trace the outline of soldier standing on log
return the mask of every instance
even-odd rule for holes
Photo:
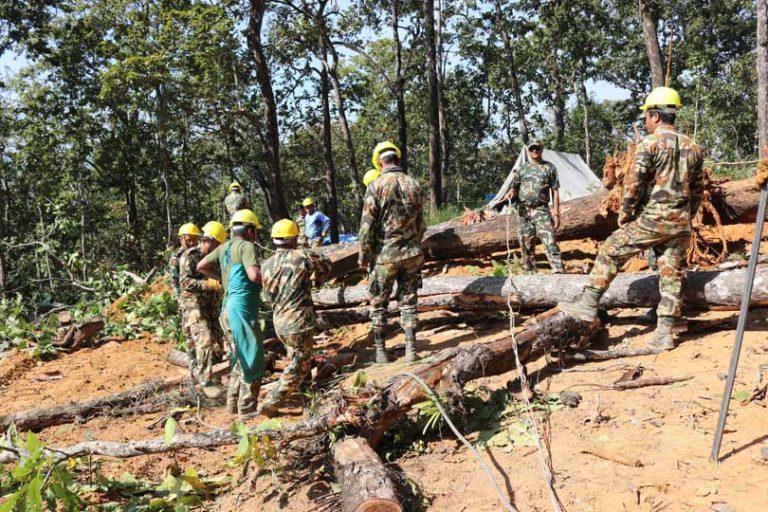
[[[631,257],[653,246],[658,252],[660,302],[657,308],[657,327],[646,345],[652,348],[673,349],[674,345],[672,327],[681,314],[681,286],[691,234],[691,223],[703,195],[703,149],[674,128],[676,113],[681,106],[679,95],[674,89],[658,86],[648,96],[643,106],[645,126],[648,134],[637,147],[635,166],[625,178],[622,206],[619,216],[619,228],[602,244],[590,277],[590,282],[577,302],[559,302],[560,309],[572,316],[585,321],[596,320],[599,300],[617,274],[619,266]]]
[[[387,362],[385,347],[385,329],[387,321],[387,307],[394,283],[397,282],[397,295],[402,327],[405,333],[406,349],[405,359],[409,362],[415,360],[415,336],[417,328],[417,316],[418,290],[422,285],[421,270],[424,260],[421,243],[426,228],[423,216],[423,193],[418,181],[408,175],[400,165],[400,149],[390,142],[382,142],[374,149],[372,161],[381,174],[368,185],[365,195],[359,231],[360,251],[358,264],[365,271],[369,271],[369,289],[370,315],[375,346],[377,363]]]
[[[233,181],[229,187],[229,193],[224,200],[224,203],[227,214],[230,219],[238,210],[251,209],[250,203],[245,195],[241,191],[241,184],[237,181]]]
[[[510,191],[504,196],[504,200],[518,199],[518,208],[519,216],[518,233],[523,269],[527,272],[536,272],[534,235],[538,235],[544,247],[545,253],[552,269],[556,273],[565,273],[560,251],[555,239],[555,233],[560,225],[559,181],[556,168],[553,164],[542,159],[543,145],[540,141],[534,141],[527,145],[528,162],[523,162],[519,169],[514,170]],[[549,206],[551,194],[553,204],[552,211]]]

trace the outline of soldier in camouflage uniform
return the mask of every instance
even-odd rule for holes
[[[241,186],[238,181],[233,181],[229,187],[229,193],[224,200],[225,208],[230,219],[237,210],[250,209],[251,207],[249,202],[245,195],[241,193]]]
[[[298,226],[286,218],[274,224],[271,234],[276,253],[262,265],[262,298],[266,304],[271,304],[273,308],[273,320],[276,333],[285,345],[291,362],[284,370],[276,386],[261,404],[258,413],[270,415],[275,413],[278,405],[297,389],[310,373],[311,355],[316,318],[311,293],[313,276],[327,275],[331,267],[331,261],[326,256],[297,246]]]
[[[306,233],[306,225],[305,227],[306,220],[305,218],[307,213],[306,209],[303,204],[299,204],[298,209],[298,215],[295,220],[298,230],[297,245],[300,247],[308,247],[308,241]]]
[[[534,235],[538,235],[544,247],[545,253],[552,269],[556,273],[565,273],[559,248],[555,239],[555,231],[559,228],[560,220],[559,181],[556,168],[553,164],[542,159],[543,147],[541,141],[534,141],[527,146],[529,161],[525,162],[517,169],[513,171],[511,190],[505,195],[504,200],[517,200],[519,218],[518,233],[523,269],[529,272],[536,272]],[[553,210],[549,209],[550,195],[552,196]]]
[[[405,333],[406,347],[406,361],[413,361],[415,357],[415,337],[417,326],[417,293],[422,284],[421,271],[424,260],[421,243],[426,228],[423,216],[423,193],[418,181],[407,175],[400,165],[400,150],[390,142],[383,142],[375,148],[372,159],[375,166],[381,172],[380,176],[369,184],[365,195],[359,231],[360,251],[358,263],[363,270],[369,271],[369,289],[370,315],[376,351],[376,362],[382,363],[387,361],[384,343],[387,307],[394,283],[397,282],[397,294],[401,323]]]
[[[209,279],[196,270],[197,265],[203,257],[211,252],[226,240],[226,229],[219,222],[211,221],[204,226],[200,245],[186,250],[180,259],[180,276],[181,294],[179,302],[183,322],[191,337],[186,347],[192,376],[195,381],[202,385],[206,394],[215,394],[216,385],[213,381],[212,370],[214,362],[221,360],[223,355],[223,334],[219,322],[221,295],[221,283],[215,279]]]
[[[579,302],[558,304],[561,309],[572,316],[587,321],[595,320],[599,299],[617,274],[619,266],[631,257],[653,246],[658,255],[660,302],[657,308],[658,322],[653,335],[647,343],[650,348],[674,349],[672,327],[681,314],[681,285],[686,263],[686,254],[690,242],[691,220],[699,205],[703,192],[703,153],[701,148],[673,127],[680,100],[677,92],[667,87],[658,87],[651,92],[642,108],[648,134],[637,147],[635,167],[625,179],[622,207],[619,217],[619,228],[602,245],[590,276],[590,281]]]
[[[180,299],[181,290],[180,285],[180,280],[179,261],[183,253],[190,248],[196,246],[198,238],[201,233],[199,228],[193,223],[186,223],[180,227],[178,232],[180,247],[174,250],[169,260],[168,267],[169,279],[174,297],[179,305],[179,311],[181,314]],[[189,346],[193,343],[191,334],[182,316],[181,321],[182,332],[184,336],[186,345]]]

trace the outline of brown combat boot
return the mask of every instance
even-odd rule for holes
[[[646,348],[669,350],[675,348],[672,329],[677,319],[675,317],[659,316],[656,329],[649,340],[646,341]]]
[[[585,287],[579,300],[572,302],[558,302],[558,306],[560,310],[573,317],[586,322],[594,322],[597,318],[599,301],[603,293],[590,287]]]

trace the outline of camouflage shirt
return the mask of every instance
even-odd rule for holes
[[[305,228],[305,217],[300,215],[296,218],[295,222],[298,228],[298,235],[297,240],[298,244],[302,247],[307,245],[307,238]]]
[[[421,241],[426,228],[423,216],[423,193],[418,181],[407,175],[401,167],[393,166],[382,171],[379,177],[370,184],[366,191],[362,212],[359,235],[360,249],[359,261],[363,264],[371,262],[384,264],[397,262],[422,255]]]
[[[184,251],[179,260],[179,279],[182,299],[194,299],[201,308],[212,309],[216,308],[221,299],[220,293],[203,290],[203,282],[207,279],[204,275],[197,271],[197,264],[203,259],[203,255],[199,247],[193,247]]]
[[[236,211],[243,209],[250,209],[251,207],[249,202],[245,195],[239,192],[232,191],[228,194],[224,200],[224,204],[227,212],[230,218],[233,216]]]
[[[174,296],[177,297],[180,295],[179,264],[179,260],[185,249],[182,246],[173,252],[169,260],[168,269],[170,281]]]
[[[511,187],[516,193],[522,205],[530,207],[545,206],[549,204],[550,200],[550,191],[559,189],[560,185],[556,167],[551,163],[543,160],[539,163],[529,162],[524,162],[518,169],[513,171],[512,183]]]
[[[703,191],[703,150],[688,137],[679,133],[672,126],[662,125],[654,133],[645,137],[637,147],[635,165],[626,176],[623,188],[622,215],[630,219],[636,218],[641,226],[652,231],[664,233],[674,233],[691,231],[691,218],[698,208]]]
[[[280,336],[298,334],[314,330],[316,317],[311,292],[312,285],[311,274],[321,275],[330,273],[331,262],[327,257],[304,248],[292,249],[279,249],[262,266],[262,297],[265,303],[272,305],[275,331]]]

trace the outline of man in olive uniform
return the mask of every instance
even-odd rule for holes
[[[542,159],[543,147],[541,141],[534,141],[527,146],[528,160],[513,172],[511,188],[503,199],[510,200],[518,199],[518,208],[519,216],[518,233],[521,252],[523,270],[535,273],[535,234],[541,240],[550,266],[555,273],[565,273],[559,248],[555,239],[555,231],[559,228],[560,220],[559,181],[556,168],[553,164]],[[550,194],[552,198],[553,207],[550,212]]]
[[[239,210],[250,209],[251,207],[247,198],[241,191],[241,184],[237,181],[233,181],[229,187],[229,193],[224,200],[225,208],[230,219],[231,219],[235,212]]]
[[[169,260],[168,269],[170,282],[173,294],[179,306],[179,313],[181,314],[180,298],[181,293],[179,264],[182,254],[188,249],[195,246],[201,233],[199,228],[194,223],[186,223],[180,227],[178,232],[180,247],[174,250]],[[193,346],[194,343],[193,338],[184,320],[183,315],[181,315],[181,328],[185,341],[186,346]]]
[[[561,310],[584,321],[595,321],[600,298],[617,274],[619,266],[631,257],[653,246],[658,255],[660,302],[657,308],[657,327],[647,344],[651,348],[674,349],[672,327],[681,315],[681,287],[691,235],[691,220],[698,208],[703,192],[703,149],[674,128],[676,113],[681,105],[678,93],[671,88],[657,87],[650,93],[641,109],[648,134],[637,147],[634,169],[626,176],[623,190],[622,207],[619,216],[619,228],[601,246],[587,285],[579,301],[559,304]]]
[[[298,231],[297,243],[299,247],[308,247],[308,241],[306,233],[306,217],[307,213],[306,209],[303,204],[300,203],[298,206],[298,215],[295,221]]]
[[[376,363],[388,362],[385,347],[385,329],[387,318],[387,308],[393,285],[397,281],[397,295],[402,327],[405,333],[406,349],[405,359],[409,362],[415,360],[415,337],[417,326],[417,316],[418,290],[422,285],[421,270],[424,260],[421,243],[426,227],[423,216],[423,193],[418,181],[408,175],[400,165],[400,149],[390,142],[382,142],[374,149],[372,161],[381,174],[368,185],[364,200],[359,233],[360,250],[358,263],[363,270],[370,271],[369,286],[370,315],[376,351]]]
[[[207,278],[196,270],[199,261],[226,240],[226,230],[222,224],[212,220],[203,227],[200,245],[186,250],[180,258],[180,276],[181,294],[179,302],[182,321],[191,334],[192,344],[186,347],[192,376],[195,381],[202,385],[206,394],[213,394],[215,387],[212,374],[213,363],[223,357],[223,334],[219,322],[219,316],[221,297],[221,285],[218,280]]]
[[[297,240],[299,233],[297,225],[288,219],[283,219],[273,225],[271,233],[272,241],[276,248],[276,253],[262,265],[262,296],[265,302],[272,305],[275,331],[286,347],[291,362],[285,369],[275,387],[259,407],[259,412],[268,415],[275,413],[279,404],[299,387],[310,372],[311,355],[316,318],[311,293],[313,275],[318,276],[330,273],[331,263],[328,258],[314,251],[298,247]]]
[[[260,306],[261,272],[255,245],[256,231],[260,226],[256,216],[250,209],[236,211],[230,222],[232,239],[219,246],[198,263],[197,270],[208,277],[214,278],[220,273],[224,295],[222,306],[221,323],[230,344],[232,367],[227,394],[227,411],[231,414],[237,413],[247,418],[256,410],[261,381],[265,371],[262,334],[259,324],[258,314]]]

